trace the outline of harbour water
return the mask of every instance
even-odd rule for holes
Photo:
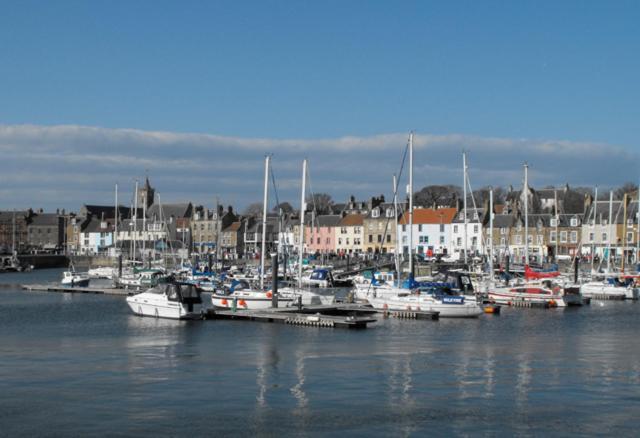
[[[637,435],[640,419],[640,303],[608,301],[577,309],[503,309],[502,315],[484,315],[475,320],[405,321],[383,318],[364,331],[351,331],[232,321],[204,321],[182,322],[132,316],[123,297],[96,295],[22,292],[17,283],[40,283],[59,278],[60,270],[0,275],[0,358],[0,436],[76,435],[306,436],[329,435],[355,436],[462,435]]]

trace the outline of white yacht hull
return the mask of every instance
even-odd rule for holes
[[[228,295],[212,294],[212,303],[214,307],[222,309],[232,309],[235,301],[235,305],[237,309],[248,310],[254,310],[267,309],[272,307],[272,297],[256,292],[246,292],[238,291]],[[293,302],[293,298],[287,298],[280,296],[277,303],[281,306],[285,306],[289,305]]]
[[[133,296],[127,297],[127,302],[132,311],[137,315],[142,316],[146,316],[159,318],[178,319],[197,319],[201,318],[203,309],[202,305],[194,305],[192,311],[188,310],[187,306],[178,302],[164,302],[151,300],[140,296],[144,294],[141,294]]]
[[[488,294],[488,299],[494,303],[512,306],[516,306],[520,304],[525,303],[536,305],[543,305],[551,307],[566,307],[568,303],[567,300],[570,300],[572,305],[574,298],[568,296],[566,301],[565,298],[562,294],[544,294],[536,293],[516,292],[509,288],[491,290]]]
[[[637,289],[633,288],[619,287],[616,286],[598,282],[591,282],[581,285],[580,291],[583,296],[595,299],[638,299],[638,294]]]
[[[465,300],[461,304],[453,303],[449,304],[430,296],[416,295],[391,296],[387,294],[368,298],[369,303],[377,310],[392,311],[432,311],[439,312],[439,317],[444,318],[467,318],[478,317],[483,313],[483,309],[475,302],[469,302]]]

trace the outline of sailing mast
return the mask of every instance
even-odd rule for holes
[[[464,261],[465,267],[467,264],[467,253],[468,249],[467,236],[467,227],[468,223],[467,214],[467,173],[466,156],[466,152],[463,152],[463,203],[464,225],[463,239],[464,243]]]
[[[395,173],[393,176],[394,206],[395,229],[396,235],[396,242],[394,250],[395,256],[396,281],[400,278],[399,256],[399,244],[397,236],[398,234],[398,214],[397,191],[397,181]]]
[[[412,279],[414,270],[413,263],[413,132],[411,132],[409,139],[409,272]]]
[[[555,218],[555,232],[556,236],[555,247],[555,259],[557,263],[558,257],[558,243],[559,239],[558,230],[558,224],[559,220],[558,211],[557,196],[557,192],[555,188],[554,191],[554,196]]]
[[[134,219],[134,229],[133,244],[132,242],[133,248],[133,261],[137,260],[136,253],[137,228],[137,221],[138,199],[138,180],[136,180],[135,183],[134,209],[133,217]]]
[[[16,213],[14,208],[13,212],[12,221],[12,255],[15,256],[16,254]]]
[[[116,182],[115,187],[115,209],[114,230],[114,255],[118,256],[117,255],[117,249],[118,227],[118,218],[119,214],[118,201],[118,185]]]
[[[493,223],[494,217],[493,208],[494,210],[493,203],[493,189],[491,186],[489,193],[489,219],[490,217],[489,224],[490,229],[489,250],[490,284],[493,284],[494,277],[493,260]]]
[[[636,263],[637,265],[640,260],[639,258],[640,254],[640,184],[638,187],[638,202],[636,210],[636,222],[637,226],[636,235],[636,245],[637,243],[636,252]]]
[[[146,242],[148,235],[147,237],[146,215],[146,210],[148,193],[146,189],[145,190],[143,198],[143,218],[142,229],[143,227],[142,234],[143,238],[142,259],[143,265],[144,265],[146,257]]]
[[[220,197],[216,196],[216,233],[216,269],[219,262],[220,254],[220,246],[221,222],[221,213],[219,205],[219,198]],[[210,269],[214,269],[211,266]]]
[[[304,159],[302,169],[302,185],[301,192],[300,215],[299,241],[298,258],[298,288],[302,290],[302,269],[303,261],[304,239],[304,216],[306,208],[305,196],[306,192],[306,183],[307,161],[308,160]]]
[[[609,226],[608,235],[607,264],[607,273],[610,273],[611,251],[612,228],[612,224],[613,198],[613,191],[610,191],[609,212]]]
[[[592,243],[591,264],[591,271],[593,274],[594,270],[595,248],[595,243],[597,234],[596,232],[597,216],[598,194],[598,188],[596,185],[595,190],[595,196],[594,209],[593,220],[594,234],[594,238]]]
[[[528,232],[528,165],[526,162],[524,165],[525,178],[524,176],[524,204],[525,226],[525,265],[529,265],[529,255]]]
[[[264,188],[263,206],[262,229],[261,261],[260,278],[260,290],[264,290],[265,257],[266,245],[266,235],[267,215],[268,193],[268,181],[270,160],[270,156],[268,154],[265,158],[265,165]],[[272,275],[277,275],[277,273],[272,273]]]

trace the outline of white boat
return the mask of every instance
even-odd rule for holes
[[[114,269],[110,267],[100,267],[96,268],[93,268],[88,270],[87,275],[88,273],[89,278],[96,279],[110,279],[112,278],[114,273]]]
[[[160,284],[144,292],[131,296],[126,299],[129,306],[136,315],[160,318],[179,319],[197,319],[203,317],[205,311],[200,294],[194,286],[190,284],[178,283],[167,283]]]
[[[592,298],[593,299],[608,299],[613,300],[617,299],[621,300],[626,298],[631,299],[638,299],[638,292],[636,288],[630,287],[623,287],[610,284],[600,281],[592,281],[582,284],[580,287],[580,291],[583,296]]]
[[[262,291],[251,288],[248,282],[242,281],[234,280],[230,288],[225,288],[225,290],[212,293],[211,300],[214,307],[222,309],[230,309],[234,308],[246,310],[266,309],[272,307],[272,300],[273,296],[271,291]],[[278,296],[278,304],[284,306],[291,305],[294,301],[293,297]]]
[[[440,318],[472,318],[480,316],[483,312],[482,308],[475,300],[471,300],[464,296],[446,296],[438,297],[427,293],[409,292],[405,288],[404,293],[397,293],[396,295],[384,294],[377,296],[372,296],[368,298],[369,303],[377,310],[390,311],[431,311],[438,312]]]
[[[565,307],[568,305],[581,305],[582,301],[579,294],[567,293],[559,286],[550,287],[544,284],[538,283],[525,283],[510,286],[496,287],[490,288],[488,295],[488,299],[493,303],[515,306],[523,305],[557,307]]]
[[[76,272],[73,270],[68,271],[64,271],[62,281],[61,279],[61,284],[65,286],[76,287],[86,287],[89,285],[90,279],[86,274]]]

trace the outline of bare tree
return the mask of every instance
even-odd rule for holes
[[[631,182],[626,182],[621,186],[614,190],[614,197],[617,199],[622,199],[625,193],[629,194],[637,191],[638,187],[635,183]]]
[[[261,216],[263,211],[263,207],[262,203],[252,203],[246,207],[243,214],[246,216],[250,216],[257,217]]]
[[[455,200],[460,197],[461,191],[460,187],[453,185],[432,185],[423,187],[420,191],[414,193],[414,201],[416,205],[428,208],[432,208],[443,205],[452,206]]]
[[[331,212],[331,207],[334,203],[332,199],[331,195],[324,193],[316,193],[308,196],[306,200],[307,206],[307,210],[311,210],[315,209],[317,214],[327,214]]]
[[[292,213],[294,210],[293,206],[288,202],[284,201],[286,202],[282,202],[274,207],[272,211],[278,214],[281,209],[283,213],[289,214],[287,213]]]

